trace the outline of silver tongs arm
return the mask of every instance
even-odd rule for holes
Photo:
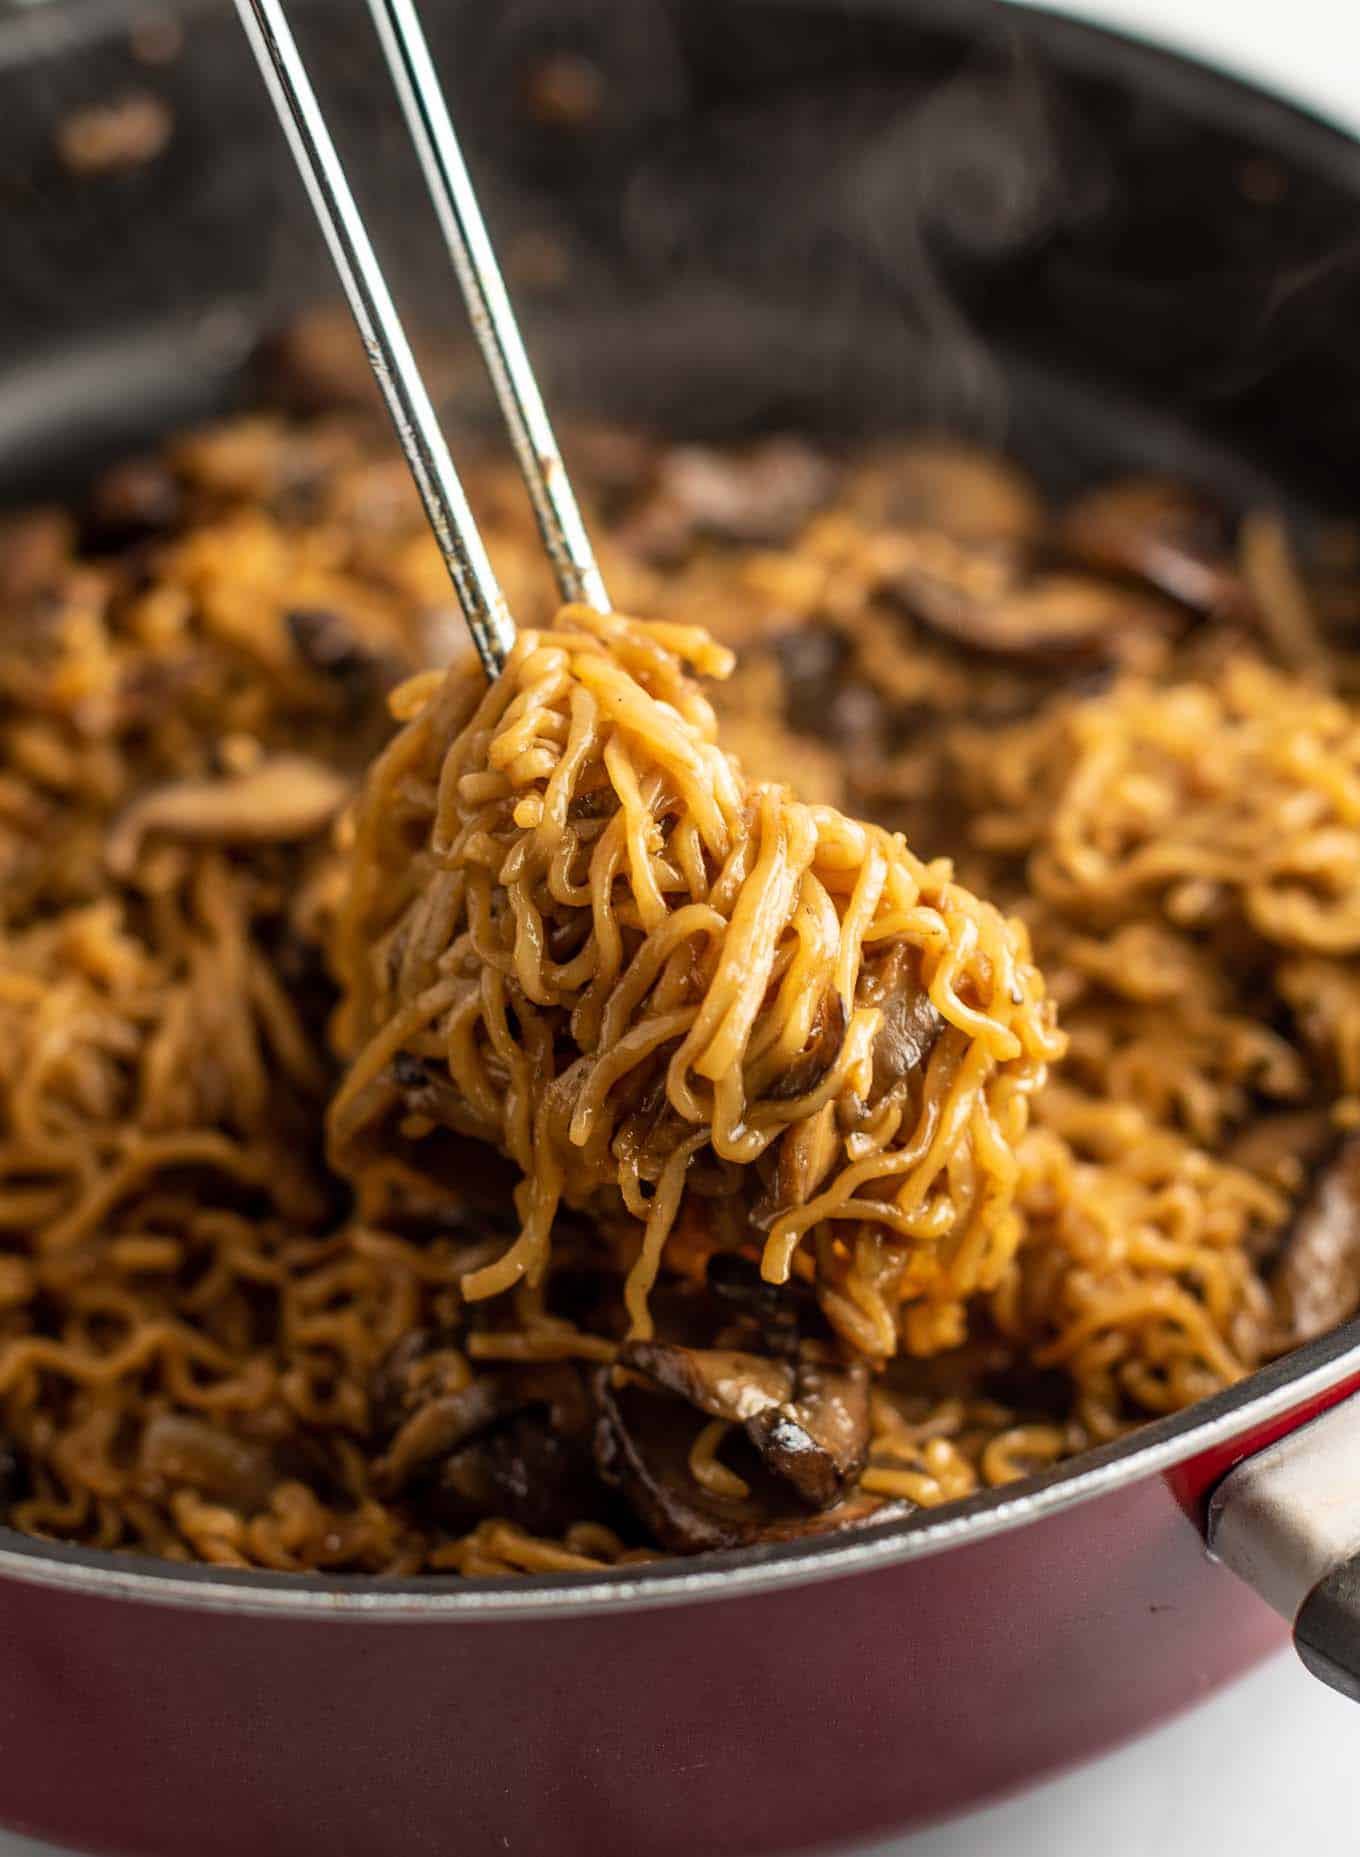
[[[505,419],[562,598],[608,612],[610,603],[509,300],[413,0],[368,0],[481,350]]]
[[[279,0],[236,0],[239,13],[305,183],[452,582],[460,606],[489,677],[499,673],[514,642],[514,623],[469,507],[427,391]]]

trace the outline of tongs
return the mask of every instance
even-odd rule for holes
[[[472,514],[437,417],[280,0],[236,0],[239,13],[309,194],[474,643],[489,677],[498,675],[515,640],[514,622]],[[422,29],[411,0],[368,0],[441,227],[519,464],[562,599],[608,612],[610,603],[502,279]]]

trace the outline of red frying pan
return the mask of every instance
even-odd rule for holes
[[[1352,1695],[1360,1686],[1360,1331],[1335,1333],[1197,1407],[1026,1483],[862,1535],[587,1577],[401,1582],[237,1574],[56,1547],[0,1529],[0,1820],[69,1845],[146,1857],[393,1857],[508,1852],[666,1857],[806,1850],[865,1838],[968,1806],[1109,1746],[1209,1693],[1294,1632],[1309,1667]],[[507,7],[449,6],[432,19],[470,145],[482,151],[499,242],[548,227],[571,252],[566,275],[523,306],[556,395],[706,433],[767,422],[856,430],[944,419],[1006,441],[1056,490],[1134,465],[1207,480],[1230,502],[1270,496],[1307,511],[1355,501],[1358,146],[1220,75],[1095,31],[970,0],[819,5],[816,0],[519,0]],[[121,0],[52,3],[0,23],[0,241],[0,482],[17,495],[73,481],[113,449],[246,394],[256,338],[321,287],[325,268],[230,9],[202,3],[157,47]],[[169,145],[137,171],[72,177],[50,154],[60,112],[132,89],[155,93],[174,117]],[[519,111],[531,62],[564,45],[592,56],[606,77],[604,108],[584,141]],[[328,13],[315,58],[345,132],[387,159],[360,22]],[[422,234],[411,234],[411,288],[423,289]]]

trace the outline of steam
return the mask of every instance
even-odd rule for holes
[[[715,435],[769,423],[850,430],[926,423],[998,441],[1083,376],[1122,382],[1144,422],[1155,394],[1169,407],[1223,406],[1225,428],[1246,403],[1264,450],[1282,450],[1271,394],[1300,422],[1284,376],[1338,371],[1326,395],[1312,387],[1308,419],[1331,427],[1331,453],[1354,454],[1343,408],[1356,402],[1352,328],[1360,278],[1351,182],[1310,161],[1302,125],[1276,132],[1188,76],[1159,95],[1153,70],[1115,55],[1078,76],[1034,53],[1052,28],[938,1],[906,19],[856,0],[471,0],[422,9],[489,220],[553,403]],[[54,21],[29,21],[29,62],[8,79],[0,161],[12,199],[5,327],[12,355],[112,351],[111,335],[155,336],[181,376],[231,373],[248,334],[337,295],[323,250],[230,7],[215,3],[185,11],[182,41],[150,61],[120,34],[90,50],[63,42]],[[361,0],[330,0],[295,10],[315,80],[410,323],[435,334],[424,355],[464,344],[462,311]],[[169,145],[138,170],[72,179],[52,157],[54,131],[68,112],[136,89],[156,93],[174,113]],[[554,56],[593,74],[582,110],[533,111],[533,73]],[[1011,340],[1037,363],[1029,379],[997,342]],[[105,397],[123,401],[125,370],[110,367]]]
[[[842,413],[960,426],[994,440],[1005,430],[1006,395],[999,366],[970,313],[969,294],[978,280],[1038,249],[1060,226],[1099,205],[1099,163],[1073,157],[1072,134],[1045,78],[1017,39],[1009,38],[941,82],[911,85],[874,75],[872,59],[676,121],[638,147],[619,194],[619,220],[629,271],[654,293],[658,314],[683,322],[728,376],[715,394],[726,424],[754,423],[772,411],[807,419],[839,402]],[[638,331],[644,346],[656,341],[656,330]]]

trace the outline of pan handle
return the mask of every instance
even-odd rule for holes
[[[1209,1509],[1207,1538],[1210,1554],[1244,1579],[1293,1627],[1295,1647],[1310,1672],[1341,1693],[1360,1702],[1360,1394],[1356,1394],[1234,1467],[1214,1492]]]

